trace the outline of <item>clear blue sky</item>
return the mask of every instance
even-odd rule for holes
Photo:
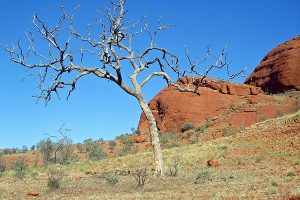
[[[149,1],[133,0],[127,0],[128,17],[136,19],[148,11],[149,24],[156,22],[161,15],[164,22],[173,24],[173,28],[162,34],[159,38],[157,44],[170,50],[182,58],[184,45],[188,45],[192,57],[200,57],[208,44],[218,50],[228,43],[230,48],[229,57],[232,62],[231,67],[236,70],[248,65],[248,74],[250,74],[267,52],[279,44],[300,34],[300,0],[261,0],[241,1],[229,0],[225,1],[219,0],[208,0],[204,1],[196,0],[177,1],[171,0],[153,0]],[[68,101],[64,99],[60,100],[54,99],[46,108],[43,102],[36,104],[36,100],[32,96],[38,94],[36,88],[38,81],[33,78],[22,80],[26,73],[23,68],[10,62],[7,55],[1,49],[0,54],[0,148],[28,146],[35,144],[48,133],[54,134],[62,124],[66,123],[66,127],[73,131],[69,134],[76,143],[88,138],[96,139],[100,138],[111,139],[120,134],[130,132],[130,128],[137,126],[141,111],[135,99],[126,94],[113,84],[109,84],[105,81],[92,78],[87,78],[79,82],[76,90]],[[45,0],[41,1],[31,0],[21,1],[17,0],[1,1],[0,14],[0,43],[7,44],[18,39],[24,40],[24,32],[32,27],[30,23],[34,12],[38,13],[42,18],[51,23],[59,16],[59,8],[62,3],[66,8],[71,9],[76,5],[81,4],[77,24],[83,24],[93,21],[97,16],[96,9],[102,7],[104,0],[82,0],[78,1],[70,0]],[[163,82],[157,79],[145,89],[145,97],[149,100],[164,87]],[[238,78],[235,82],[243,82],[245,78]]]

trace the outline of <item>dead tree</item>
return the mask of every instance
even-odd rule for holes
[[[216,68],[228,68],[226,60],[227,54],[226,49],[223,50],[220,56],[216,56],[208,49],[207,56],[202,62],[192,62],[186,49],[186,56],[189,63],[188,68],[183,69],[179,69],[179,65],[178,58],[168,50],[160,47],[155,44],[155,39],[158,33],[170,27],[170,25],[162,25],[160,22],[157,29],[151,30],[149,27],[145,17],[133,22],[125,19],[127,11],[124,7],[126,0],[119,0],[118,3],[111,1],[109,7],[106,7],[99,11],[101,18],[97,19],[95,23],[87,26],[87,32],[84,34],[78,31],[75,24],[75,14],[68,14],[65,9],[61,7],[62,15],[52,29],[35,13],[32,22],[36,31],[35,33],[30,32],[26,33],[29,43],[28,48],[23,48],[19,42],[10,47],[3,45],[2,46],[10,56],[10,60],[27,68],[34,72],[28,75],[37,75],[40,79],[39,84],[40,94],[36,96],[39,99],[43,99],[46,103],[50,101],[53,93],[59,97],[59,90],[68,87],[69,89],[67,100],[76,87],[77,82],[82,78],[89,75],[93,75],[101,79],[106,79],[113,83],[117,84],[123,91],[136,98],[149,123],[151,137],[156,168],[155,174],[159,176],[164,174],[164,167],[157,125],[154,117],[143,95],[142,88],[154,77],[160,76],[165,80],[168,86],[183,92],[193,92],[199,95],[198,87],[204,84],[206,78],[209,72]],[[170,73],[176,74],[176,79],[186,76],[191,76],[193,81],[184,85],[172,80]],[[141,50],[136,48],[134,42],[137,37],[141,37],[143,41],[149,41],[148,45]],[[44,46],[48,48],[42,52],[37,50],[36,39],[36,33],[39,38],[39,45],[41,45],[40,40],[45,41]],[[89,66],[85,65],[87,56],[94,56],[99,62]],[[199,69],[205,65],[208,57],[212,58],[216,61],[207,67],[202,74]],[[238,74],[229,76],[232,78]]]

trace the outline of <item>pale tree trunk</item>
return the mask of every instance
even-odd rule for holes
[[[159,140],[159,136],[156,122],[151,110],[145,100],[140,96],[138,99],[140,105],[147,119],[149,125],[152,143],[153,150],[155,163],[156,167],[155,173],[154,175],[158,177],[160,176],[164,176],[164,165],[163,161],[161,148]]]

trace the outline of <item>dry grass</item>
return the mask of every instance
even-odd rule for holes
[[[31,169],[24,180],[17,180],[12,177],[12,172],[7,171],[0,180],[0,199],[22,199],[31,198],[26,196],[29,191],[36,191],[41,194],[34,199],[285,199],[292,195],[300,195],[300,180],[299,176],[300,170],[300,139],[299,135],[300,125],[300,111],[296,113],[273,120],[268,120],[245,129],[244,131],[236,135],[208,142],[181,146],[163,151],[164,159],[167,167],[172,164],[174,157],[179,157],[181,166],[178,176],[172,177],[168,176],[162,179],[156,179],[150,176],[154,167],[152,163],[152,154],[149,152],[102,160],[103,161],[76,163],[60,167],[66,174],[60,189],[52,191],[47,187],[47,170],[43,168]],[[145,167],[148,169],[149,175],[144,187],[137,187],[135,179],[132,173],[137,169]],[[101,175],[106,172],[118,173],[118,183],[111,187]],[[206,167],[206,161],[211,158],[218,158],[221,165],[215,168]],[[211,180],[205,180],[195,185],[196,176],[202,172],[209,175]]]

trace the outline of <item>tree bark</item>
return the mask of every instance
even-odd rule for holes
[[[160,176],[164,176],[164,165],[163,161],[161,148],[159,140],[159,136],[156,122],[151,110],[145,100],[140,96],[138,99],[140,106],[146,117],[149,124],[153,150],[155,163],[156,165],[155,173],[154,175],[158,177]]]

